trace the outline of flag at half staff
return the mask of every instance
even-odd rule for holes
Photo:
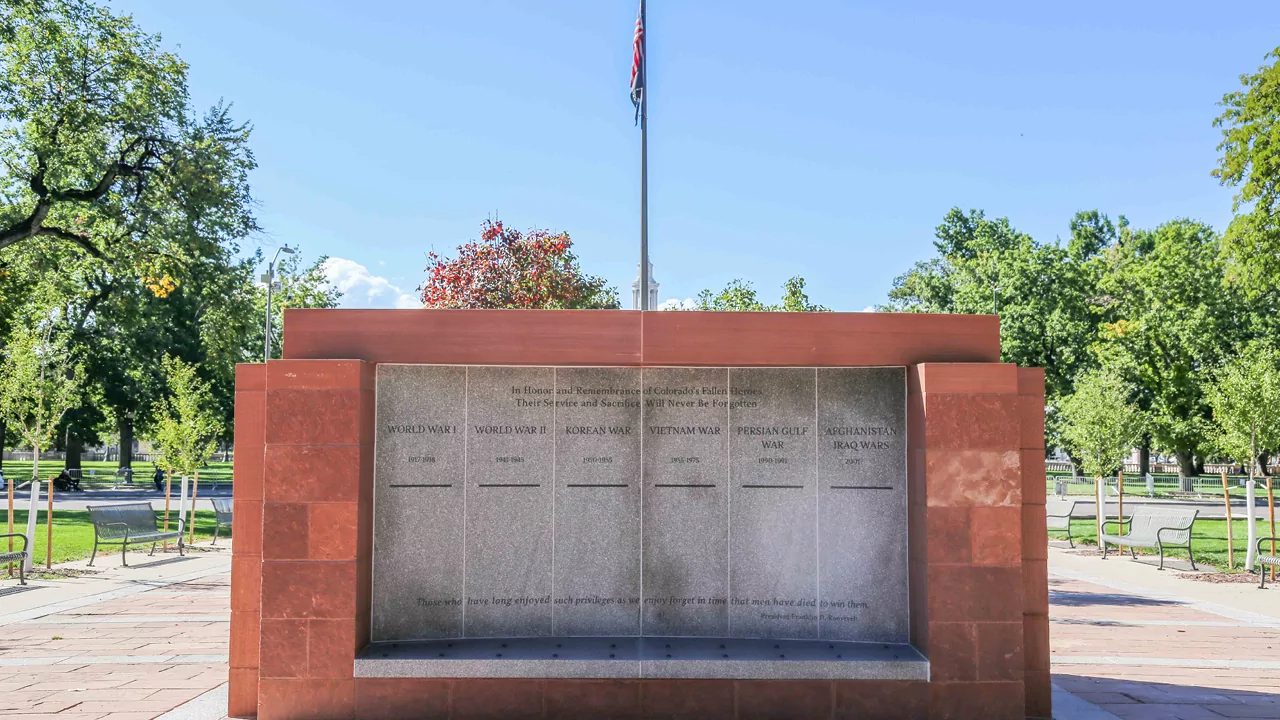
[[[644,0],[641,0],[635,27],[633,42],[633,58],[630,89],[631,99],[635,107],[637,124],[640,119],[642,110],[645,81],[645,11]]]

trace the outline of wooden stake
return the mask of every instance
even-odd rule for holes
[[[1272,537],[1271,544],[1271,554],[1276,555],[1276,546],[1275,503],[1272,479],[1269,475],[1267,478],[1267,486],[1269,517],[1270,535]],[[1270,568],[1272,581],[1275,582],[1277,569],[1274,565]]]
[[[15,479],[7,479],[6,484],[7,488],[8,510],[8,527],[7,532],[12,536],[14,524],[14,489]],[[13,573],[13,564],[9,563],[7,567],[8,576],[12,579]],[[8,540],[9,546],[8,551],[13,552],[13,539],[11,536]]]
[[[1124,480],[1123,471],[1118,472],[1118,519],[1123,522],[1123,498],[1124,486],[1123,484]]]
[[[47,495],[47,505],[46,522],[47,528],[46,561],[46,568],[51,570],[51,565],[53,533],[54,489],[54,485],[51,478],[48,488]]]
[[[167,467],[165,477],[165,499],[164,522],[164,532],[168,532],[169,527],[170,505],[172,469]],[[168,543],[168,539],[163,542],[163,551],[167,553]]]
[[[1224,470],[1221,475],[1226,510],[1227,530],[1228,556],[1228,570],[1234,568],[1234,559],[1233,536],[1231,509],[1227,475]]]
[[[199,472],[197,469],[194,473],[194,482],[191,502],[192,503],[189,515],[190,535],[189,545],[194,545],[195,522],[194,520],[196,500],[198,493]]]

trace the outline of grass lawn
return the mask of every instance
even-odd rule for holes
[[[53,526],[54,531],[52,560],[53,564],[90,557],[93,548],[94,532],[87,511],[55,510]],[[38,516],[33,561],[39,568],[44,566],[47,534],[46,515],[43,509]],[[196,513],[196,542],[211,540],[213,532],[215,515],[213,511],[198,511]],[[27,511],[14,511],[14,532],[22,533],[26,530]],[[98,556],[119,554],[120,546],[99,546]],[[7,512],[0,512],[0,528],[7,528]],[[177,513],[175,509],[170,515],[170,527],[176,529]],[[230,530],[224,528],[219,537],[219,546],[223,538],[230,538]],[[157,516],[163,528],[163,512],[158,512]],[[130,548],[149,549],[149,546],[137,545]],[[6,550],[8,546],[7,539],[0,541]]]
[[[113,476],[118,466],[115,461],[84,461],[82,465],[82,485],[109,486],[114,482]],[[206,487],[207,483],[228,484],[232,481],[232,463],[213,462],[200,471],[201,486]],[[6,479],[17,479],[23,483],[31,477],[32,465],[31,461],[15,461],[9,460],[3,462],[3,469]],[[150,462],[135,461],[132,465],[135,485],[142,483],[150,484],[156,467]],[[42,479],[59,474],[65,465],[63,461],[41,460],[40,465],[40,474]]]
[[[1222,572],[1241,571],[1247,551],[1247,520],[1232,520],[1235,567],[1228,571],[1227,564],[1227,522],[1222,519],[1200,519],[1195,522],[1192,532],[1192,547],[1197,564],[1215,565]],[[1096,546],[1096,532],[1094,520],[1073,520],[1071,524],[1071,536],[1077,544]],[[1257,522],[1257,534],[1259,538],[1270,537],[1269,524],[1264,519]],[[1166,550],[1166,557],[1185,560],[1187,552],[1176,550]],[[1050,539],[1065,539],[1065,532],[1050,530]],[[1139,554],[1157,555],[1157,551],[1138,549]],[[1280,521],[1277,526],[1280,532]]]

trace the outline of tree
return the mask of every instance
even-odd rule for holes
[[[20,327],[9,336],[0,370],[0,415],[8,426],[16,428],[22,437],[33,449],[33,478],[39,477],[39,454],[49,446],[63,414],[76,404],[77,394],[84,381],[83,367],[72,359],[64,342],[52,336],[52,323],[46,322],[43,327],[34,326]]]
[[[1139,405],[1147,412],[1153,443],[1176,456],[1183,476],[1197,475],[1212,441],[1212,426],[1207,396],[1208,369],[1218,366],[1230,348],[1239,344],[1245,333],[1248,316],[1239,293],[1225,282],[1216,233],[1208,226],[1189,220],[1174,220],[1152,230],[1128,233],[1106,252],[1100,299],[1110,318],[1101,328],[1098,350],[1110,368],[1137,389]]]
[[[1060,411],[1063,417],[1063,437],[1078,455],[1085,472],[1096,477],[1109,475],[1117,470],[1131,451],[1143,428],[1143,415],[1138,407],[1128,399],[1132,390],[1116,375],[1104,370],[1091,370],[1077,380],[1075,393],[1063,398],[1060,405]]]
[[[249,127],[232,121],[227,106],[217,106],[201,117],[190,108],[186,85],[187,66],[176,55],[160,50],[159,37],[142,32],[128,16],[116,15],[85,0],[10,2],[0,40],[0,155],[5,159],[0,175],[0,251],[15,250],[43,241],[46,247],[62,247],[91,262],[94,291],[105,297],[115,290],[118,276],[162,277],[195,257],[206,256],[222,242],[232,242],[257,230],[246,175],[256,165],[247,145]]]
[[[581,270],[568,233],[534,228],[525,233],[507,227],[500,221],[486,220],[482,226],[479,240],[459,246],[456,259],[446,259],[433,252],[428,253],[427,280],[418,288],[425,308],[536,308],[559,309],[617,309],[619,305],[616,288],[606,288],[605,279],[585,274]]]
[[[186,476],[204,466],[217,448],[218,439],[223,430],[223,424],[215,407],[209,385],[197,376],[195,367],[171,356],[166,356],[162,362],[170,395],[160,402],[156,410],[152,441],[166,464]]]
[[[758,311],[815,312],[827,312],[830,308],[811,303],[804,290],[806,282],[802,277],[797,276],[789,279],[784,283],[783,289],[784,293],[779,305],[767,305],[760,300],[751,282],[740,279],[731,280],[721,291],[702,290],[696,298],[696,309],[706,311],[730,311],[743,312]]]
[[[1255,491],[1254,474],[1257,461],[1264,448],[1280,449],[1280,357],[1274,349],[1254,344],[1232,359],[1216,373],[1209,394],[1214,419],[1219,429],[1218,446],[1232,457],[1241,459],[1250,468],[1246,489],[1246,503],[1248,526],[1248,550],[1245,567],[1252,571],[1256,552]]]
[[[1280,285],[1276,279],[1280,272],[1280,224],[1277,220],[1277,203],[1280,198],[1280,47],[1265,56],[1272,62],[1240,77],[1242,89],[1225,94],[1220,104],[1225,109],[1214,121],[1214,126],[1221,129],[1223,138],[1217,149],[1222,153],[1218,166],[1212,173],[1223,184],[1238,188],[1233,207],[1238,214],[1225,233],[1223,248],[1236,274],[1250,292],[1255,293],[1277,289]]]

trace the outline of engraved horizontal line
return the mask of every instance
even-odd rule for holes
[[[657,483],[653,485],[653,487],[672,488],[712,488],[716,487],[716,484],[679,484]]]
[[[832,485],[829,489],[846,490],[893,490],[894,488],[890,486],[860,486],[838,485]]]
[[[477,487],[540,487],[540,483],[479,483]]]
[[[804,488],[804,485],[781,485],[759,484],[742,484],[741,488],[764,489],[800,489]]]
[[[389,487],[394,488],[448,488],[454,485],[451,483],[433,483],[431,484],[390,484]]]
[[[622,487],[624,488],[630,486],[626,483],[567,483],[566,487],[589,488],[601,488]]]

